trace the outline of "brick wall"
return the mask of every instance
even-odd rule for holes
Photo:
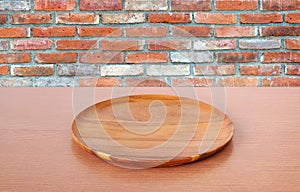
[[[300,0],[294,0],[122,0],[0,0],[0,86],[300,86]]]

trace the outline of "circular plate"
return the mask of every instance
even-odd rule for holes
[[[130,96],[112,99],[98,103],[84,110],[73,120],[72,127],[72,135],[74,140],[83,148],[89,152],[93,153],[102,159],[115,165],[130,168],[143,168],[173,166],[188,163],[205,158],[215,153],[223,148],[232,138],[234,131],[234,127],[232,121],[223,113],[210,105],[196,100],[174,96],[164,95],[133,95]]]

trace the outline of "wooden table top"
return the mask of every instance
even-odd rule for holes
[[[81,149],[71,138],[70,127],[74,115],[94,102],[110,99],[112,93],[122,93],[127,88],[73,88],[0,88],[0,191],[159,191],[215,191],[219,190],[230,191],[299,191],[300,187],[300,88],[294,88],[200,88],[195,89],[200,100],[211,104],[211,92],[224,92],[226,96],[218,97],[214,102],[214,106],[221,109],[224,103],[226,108],[222,109],[232,120],[235,125],[235,134],[232,141],[224,150],[209,158],[195,163],[167,168],[157,168],[137,170],[117,167],[109,164]],[[164,93],[174,94],[170,88],[136,88],[133,93]],[[95,92],[95,100],[90,101],[83,98],[90,97],[91,90]]]

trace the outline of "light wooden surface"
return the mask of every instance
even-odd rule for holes
[[[226,112],[235,124],[235,134],[232,141],[224,150],[209,158],[195,163],[167,168],[158,168],[139,170],[126,169],[114,166],[104,162],[97,157],[84,151],[72,140],[70,132],[70,125],[73,118],[72,99],[72,88],[0,88],[0,115],[0,191],[119,191],[273,191],[300,191],[300,88],[226,88]],[[96,101],[109,99],[112,89],[108,88],[98,88],[96,92]],[[140,88],[135,91],[141,93],[173,93],[167,88]],[[202,101],[210,102],[209,89],[198,88],[197,93]],[[90,104],[84,102],[73,111],[79,111]],[[215,105],[219,105],[218,101]]]

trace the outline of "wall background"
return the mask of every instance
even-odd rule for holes
[[[138,0],[0,0],[0,86],[300,86],[300,0]]]

